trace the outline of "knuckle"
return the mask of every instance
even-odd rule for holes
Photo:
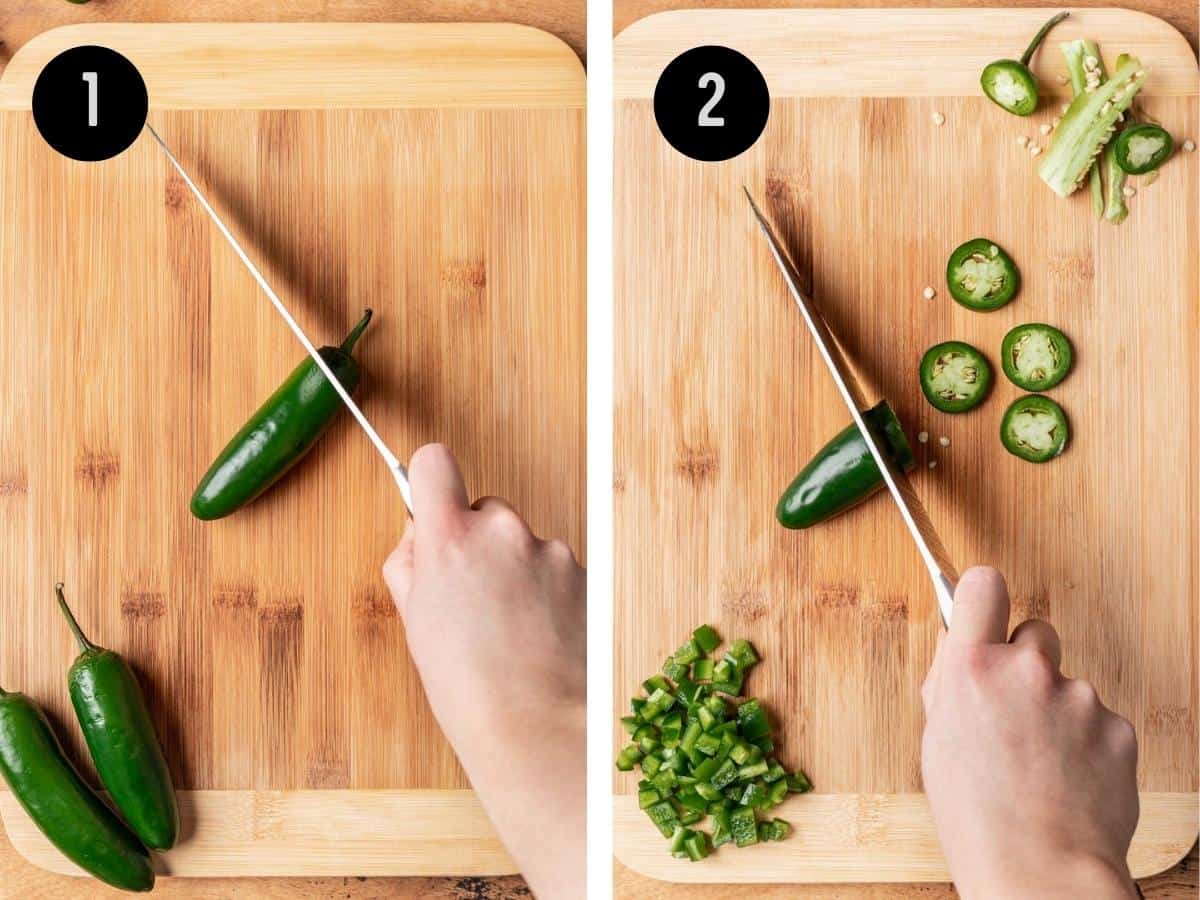
[[[1052,662],[1046,654],[1036,647],[1021,647],[1016,650],[1014,664],[1021,677],[1028,683],[1037,687],[1047,687],[1052,683],[1054,672]]]
[[[1094,686],[1088,681],[1081,679],[1072,679],[1066,684],[1065,689],[1070,699],[1076,706],[1082,709],[1094,709],[1100,706],[1098,694]]]
[[[553,559],[563,561],[574,561],[574,555],[569,545],[561,539],[556,538],[545,541],[545,552]]]
[[[506,506],[497,506],[491,513],[489,517],[489,523],[492,529],[501,535],[510,538],[519,538],[529,535],[528,529],[522,518],[513,510]]]

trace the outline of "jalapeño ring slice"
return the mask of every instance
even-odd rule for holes
[[[1029,462],[1042,463],[1061,455],[1069,442],[1069,428],[1065,413],[1059,405],[1047,397],[1040,395],[1025,395],[1012,403],[1003,416],[1000,427],[1001,442],[1009,453]]]
[[[1002,367],[1007,377],[1017,386],[1029,391],[1045,391],[1061,382],[1070,371],[1073,361],[1073,351],[1071,343],[1061,330],[1043,323],[1027,323],[1015,327],[1006,334],[1002,342]]]
[[[985,238],[977,238],[965,242],[955,249],[948,260],[946,275],[949,290],[955,301],[970,309],[978,311],[991,311],[1006,305],[1016,294],[1020,285],[1019,271],[1010,256],[994,242]]]
[[[986,397],[992,381],[991,367],[982,353],[970,344],[958,341],[948,341],[933,346],[926,351],[920,363],[920,384],[928,402],[938,410],[949,413],[965,412],[978,406]]]

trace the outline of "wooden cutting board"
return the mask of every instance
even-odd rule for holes
[[[407,521],[390,473],[346,416],[293,474],[253,505],[224,521],[198,523],[186,509],[190,492],[214,455],[304,353],[147,134],[113,161],[87,165],[62,158],[41,141],[28,111],[31,86],[43,63],[67,46],[92,42],[117,49],[137,64],[149,86],[151,119],[317,343],[337,343],[367,305],[377,313],[361,345],[363,410],[403,459],[422,443],[440,439],[459,454],[472,493],[510,497],[539,534],[562,535],[582,554],[584,538],[584,92],[582,67],[567,46],[543,32],[509,25],[94,25],[53,30],[20,49],[0,81],[0,385],[0,683],[29,693],[49,710],[78,759],[82,746],[68,703],[64,676],[75,651],[53,604],[52,583],[62,578],[83,626],[97,642],[123,652],[142,674],[182,797],[187,838],[162,861],[175,875],[492,874],[514,872],[427,705],[379,569]],[[71,871],[5,791],[0,808],[14,846],[43,867]]]
[[[740,851],[723,849],[701,865],[675,860],[634,801],[634,776],[617,779],[615,854],[645,876],[681,881],[946,881],[948,876],[920,790],[919,741],[923,720],[919,693],[940,625],[928,578],[892,504],[881,498],[810,532],[787,532],[772,517],[777,496],[812,454],[849,420],[741,196],[745,183],[778,222],[822,310],[874,389],[891,400],[919,452],[914,483],[958,564],[993,563],[1009,577],[1016,619],[1044,616],[1062,633],[1066,673],[1092,680],[1106,702],[1138,727],[1142,819],[1129,860],[1136,875],[1160,871],[1182,856],[1197,836],[1198,401],[1190,386],[1198,375],[1197,156],[1180,152],[1151,186],[1139,178],[1128,221],[1119,227],[1095,222],[1086,195],[1060,201],[1040,181],[1018,134],[1048,144],[1037,128],[1057,114],[1068,90],[1058,42],[1085,35],[1097,39],[1109,64],[1120,51],[1137,52],[1150,70],[1143,105],[1182,139],[1198,139],[1197,63],[1183,37],[1156,18],[1121,10],[1074,11],[1035,62],[1049,99],[1030,121],[1006,116],[978,93],[978,72],[991,59],[1017,54],[1045,17],[1045,10],[773,10],[671,12],[639,21],[616,39],[616,692],[620,715],[640,682],[701,622],[712,622],[728,638],[749,637],[766,658],[748,682],[781,727],[781,757],[809,772],[818,793],[791,799],[778,812],[796,826],[789,841]],[[755,148],[722,165],[693,162],[672,150],[656,131],[651,99],[658,74],[680,51],[707,43],[728,44],[754,59],[772,91],[771,119]],[[1026,320],[1056,323],[1075,341],[1075,372],[1051,393],[1074,422],[1072,447],[1052,464],[1033,467],[1005,453],[996,435],[1002,411],[1020,392],[998,372],[1002,334]],[[947,338],[970,341],[987,353],[999,375],[991,399],[961,417],[937,413],[922,400],[915,371],[924,349]],[[945,259],[959,242],[983,234],[1007,248],[1022,269],[1025,285],[1014,303],[990,315],[969,312],[949,299],[944,282]]]

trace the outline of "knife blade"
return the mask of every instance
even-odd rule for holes
[[[957,575],[943,544],[921,501],[903,472],[882,449],[860,411],[867,408],[864,392],[849,367],[844,354],[820,313],[800,287],[800,277],[789,256],[747,188],[743,186],[746,197],[778,267],[839,392],[880,471],[891,495],[930,575],[943,624],[948,627],[951,620],[954,588]]]
[[[218,214],[188,174],[158,132],[147,122],[145,127],[165,153],[168,159],[218,229],[322,373],[330,383],[375,448],[383,458],[397,484],[406,509],[412,514],[411,492],[406,468],[384,442],[349,393],[336,377],[310,340]]]

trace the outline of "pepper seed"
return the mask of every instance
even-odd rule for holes
[[[918,441],[923,444],[928,442],[929,438],[929,435],[927,431],[921,431],[918,435]]]
[[[932,115],[932,119],[935,125],[942,126],[945,122],[945,116],[940,112],[935,111]]]
[[[1136,193],[1136,189],[1130,186],[1125,186],[1122,191],[1123,195],[1128,198],[1134,197]]]
[[[1187,152],[1192,152],[1196,150],[1196,145],[1193,140],[1188,139],[1183,144],[1183,149]]]
[[[1025,135],[1021,135],[1016,138],[1016,142],[1019,146],[1023,147],[1028,146],[1029,140]]]
[[[1048,135],[1052,129],[1051,125],[1047,123],[1043,123],[1043,124],[1039,126],[1039,130],[1042,135]]]
[[[949,446],[951,442],[949,437],[945,436],[939,437],[939,444],[944,447]]]
[[[1041,152],[1041,148],[1035,144],[1030,150],[1031,156],[1037,157]]]
[[[935,460],[930,460],[928,464],[928,468],[930,469],[934,469],[937,465],[937,461]]]
[[[936,291],[931,287],[926,287],[923,292],[923,295],[926,300],[932,300],[936,295]]]

